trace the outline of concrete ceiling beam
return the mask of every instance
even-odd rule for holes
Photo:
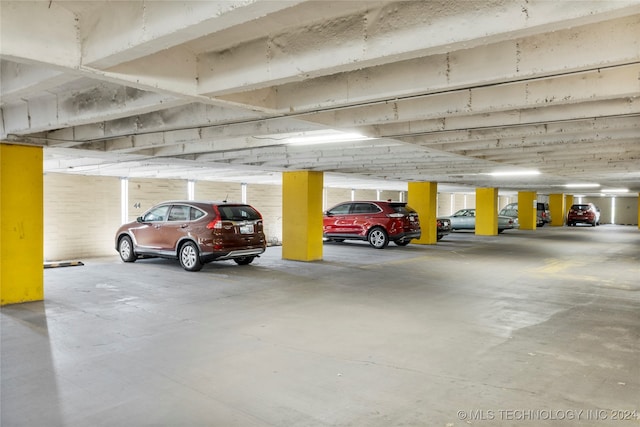
[[[306,120],[340,128],[369,125],[378,125],[396,122],[408,122],[439,119],[446,116],[448,121],[457,116],[465,116],[465,123],[469,123],[468,116],[503,111],[531,110],[537,108],[583,103],[597,101],[640,96],[640,81],[637,77],[640,72],[640,63],[601,70],[567,75],[550,79],[539,79],[523,82],[501,84],[467,90],[459,90],[409,99],[358,107],[346,108],[333,111],[316,113],[303,116]],[[595,109],[588,117],[597,117],[601,113]],[[567,117],[560,116],[555,119],[560,120]]]
[[[60,2],[30,1],[3,1],[1,5],[2,11],[0,15],[0,37],[2,41],[0,55],[0,59],[24,63],[45,63],[63,68],[78,68],[81,63],[80,38],[76,21],[76,15],[59,5]]]
[[[481,5],[462,2],[404,2],[400,8],[393,1],[378,8],[295,28],[244,44],[240,47],[199,55],[200,93],[213,97],[233,92],[240,88],[244,90],[260,89],[327,75],[458,50],[546,32],[631,14],[640,10],[635,2],[572,3],[571,8],[560,2],[536,2],[516,1],[496,5],[484,1]],[[484,13],[478,14],[476,7],[482,7]]]
[[[462,49],[398,62],[315,78],[307,78],[302,82],[283,84],[267,89],[237,92],[219,98],[281,112],[292,111],[302,112],[344,105],[350,105],[378,100],[392,99],[489,84],[550,76],[632,62],[640,60],[640,42],[635,35],[640,32],[640,14],[617,19],[538,35],[470,48],[466,46]]]
[[[100,69],[106,69],[122,63],[134,61],[156,53],[238,25],[259,25],[259,20],[270,15],[297,5],[300,1],[295,0],[283,2],[275,1],[266,1],[227,0],[223,1],[190,2],[186,5],[181,2],[164,1],[126,2],[108,2],[99,13],[95,13],[80,18],[80,31],[83,41],[82,47],[83,63],[88,66]]]
[[[500,128],[478,129],[447,131],[425,134],[413,137],[397,137],[397,139],[427,147],[442,150],[448,150],[448,145],[455,144],[457,149],[465,149],[461,144],[477,142],[479,144],[485,143],[484,147],[489,148],[491,144],[525,138],[529,140],[548,141],[561,141],[565,138],[587,137],[591,136],[595,138],[601,135],[616,135],[620,132],[632,134],[640,134],[640,115],[631,117],[623,117],[600,119],[579,120],[574,122],[553,123],[542,125],[528,125]],[[472,144],[468,148],[475,148]]]

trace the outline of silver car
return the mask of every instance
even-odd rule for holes
[[[551,215],[548,203],[538,202],[537,205],[536,227],[542,227],[546,224],[551,222]],[[507,204],[500,212],[499,215],[503,215],[512,217],[517,219],[518,215],[518,202]]]
[[[449,219],[451,223],[451,227],[452,231],[459,230],[475,230],[476,220],[475,209],[461,209],[450,216],[445,218]],[[500,215],[498,217],[498,233],[502,233],[504,230],[516,228],[517,220],[515,220],[511,217]]]

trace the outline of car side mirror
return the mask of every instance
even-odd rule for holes
[[[144,217],[141,216],[137,217],[136,221],[139,223],[142,223],[143,222],[143,218]]]
[[[324,215],[328,216],[332,216],[332,215],[329,211],[325,211],[324,214]]]

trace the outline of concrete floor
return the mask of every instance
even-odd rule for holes
[[[640,410],[640,232],[637,227],[601,226],[508,231],[497,237],[480,237],[465,232],[452,234],[435,246],[413,245],[376,250],[363,243],[325,244],[323,262],[304,263],[281,260],[280,248],[274,247],[248,267],[229,262],[210,263],[199,273],[184,272],[175,260],[144,260],[128,265],[115,258],[84,260],[85,266],[45,270],[45,302],[2,307],[1,426],[453,426],[640,425],[633,413]]]

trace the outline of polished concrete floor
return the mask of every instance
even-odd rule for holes
[[[636,226],[602,226],[598,227],[544,228],[534,231],[512,230],[491,238],[463,232],[452,234],[435,246],[413,245],[376,250],[363,243],[324,244],[324,261],[312,263],[283,261],[279,247],[273,247],[252,265],[243,267],[231,262],[211,263],[198,273],[184,272],[175,261],[154,259],[124,265],[118,258],[86,259],[83,266],[45,270],[45,301],[4,307],[1,311],[1,426],[461,426],[574,426],[637,426],[640,407],[640,232]]]

